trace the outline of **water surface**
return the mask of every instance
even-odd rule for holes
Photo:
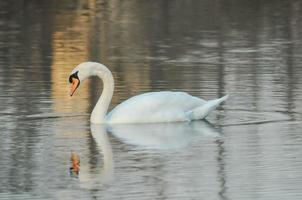
[[[0,134],[0,199],[183,199],[302,199],[302,138],[301,133],[302,121],[302,34],[301,22],[302,5],[301,1],[189,1],[146,1],[138,0],[130,1],[106,0],[45,2],[32,0],[11,3],[0,1]],[[118,126],[114,127],[90,126],[89,115],[101,92],[102,82],[94,78],[84,83],[73,97],[69,97],[68,75],[75,65],[88,60],[103,62],[113,72],[116,86],[110,109],[127,98],[144,92],[165,90],[182,91],[207,99],[213,99],[229,93],[230,99],[204,121],[188,123]],[[70,152],[76,152],[81,158],[79,177],[70,176]]]

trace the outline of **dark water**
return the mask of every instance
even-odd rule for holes
[[[302,100],[302,2],[297,0],[282,1],[277,0],[253,1],[242,0],[194,1],[189,0],[157,1],[135,0],[131,1],[105,0],[52,1],[22,0],[13,2],[0,0],[0,195],[0,199],[188,199],[302,199],[302,193]],[[102,89],[101,82],[96,78],[84,83],[74,97],[69,97],[68,75],[75,65],[88,60],[101,62],[109,67],[115,76],[116,86],[111,107],[134,95],[149,91],[181,90],[209,100],[230,93],[229,100],[203,122],[114,127],[109,134],[105,127],[89,125],[89,115]],[[79,178],[70,176],[70,152],[76,152],[81,158]]]

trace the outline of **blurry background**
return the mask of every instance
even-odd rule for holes
[[[118,0],[97,0],[57,1],[22,0],[18,1],[0,1],[0,198],[41,199],[54,198],[107,199],[273,199],[302,198],[302,156],[302,138],[301,134],[302,92],[302,3],[298,0],[256,0],[252,1],[242,0],[159,0],[155,1],[141,0],[122,1]],[[69,88],[68,79],[70,71],[78,64],[87,60],[100,62],[109,67],[115,78],[116,86],[111,108],[129,97],[145,92],[166,90],[183,91],[209,100],[230,93],[230,99],[207,119],[222,136],[198,136],[187,147],[175,150],[148,150],[128,144],[116,137],[108,135],[112,146],[115,164],[114,181],[105,186],[101,184],[94,188],[79,189],[78,182],[68,176],[70,150],[80,153],[82,168],[99,169],[102,165],[102,155],[90,134],[89,115],[101,92],[102,82],[94,78],[84,83],[71,99],[68,94]],[[99,171],[90,170],[91,176]]]

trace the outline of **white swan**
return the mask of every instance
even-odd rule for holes
[[[218,99],[207,101],[190,95],[184,92],[172,92],[170,91],[145,93],[140,95],[135,96],[123,102],[114,108],[111,112],[106,115],[114,90],[114,82],[113,77],[109,69],[105,65],[94,62],[84,62],[74,68],[69,78],[69,82],[72,84],[70,94],[72,96],[82,81],[91,76],[97,76],[103,80],[103,90],[101,96],[98,101],[93,110],[90,119],[91,123],[101,124],[138,123],[156,123],[165,122],[186,121],[199,120],[204,118],[222,102],[227,99],[228,95]]]

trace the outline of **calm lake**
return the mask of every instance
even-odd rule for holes
[[[99,0],[55,1],[22,0],[18,1],[0,1],[0,199],[71,199],[146,200],[163,199],[196,200],[202,199],[213,200],[251,200],[302,199],[302,9],[302,1],[294,0],[216,0],[158,0],[154,1],[140,0]],[[132,96],[146,92],[167,90],[184,91],[207,100],[214,99],[229,93],[230,98],[204,120],[187,123],[146,124],[109,127],[89,124],[89,116],[102,91],[102,83],[97,77],[83,83],[73,97],[69,96],[68,78],[72,69],[82,61],[94,61],[103,63],[112,71],[115,81],[115,90],[110,109]],[[70,169],[72,151],[80,157],[80,170],[78,175]]]

